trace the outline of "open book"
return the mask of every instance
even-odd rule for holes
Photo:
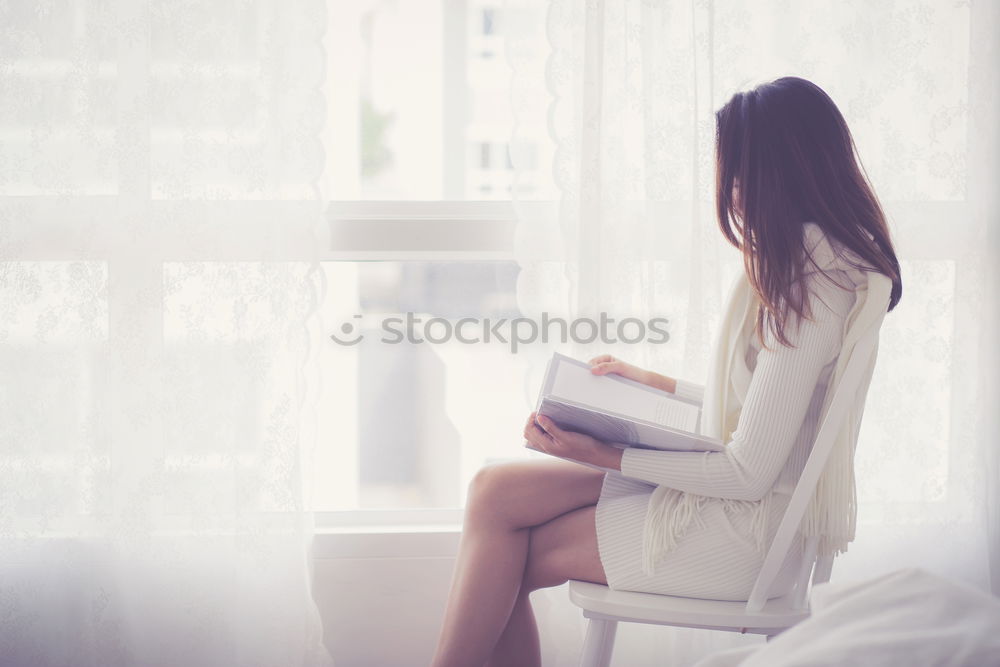
[[[589,364],[556,352],[549,362],[535,411],[552,419],[559,428],[584,433],[613,446],[621,448],[634,447],[678,451],[724,451],[723,441],[698,434],[701,411],[700,405],[616,374],[598,375],[591,373]],[[612,471],[602,466],[566,459],[604,471]],[[525,446],[536,451],[541,451],[526,442]]]

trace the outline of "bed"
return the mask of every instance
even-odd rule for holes
[[[867,667],[884,666],[1000,667],[1000,599],[964,583],[942,577],[918,568],[906,568],[860,582],[820,584],[811,593],[812,616],[767,643],[720,652],[700,660],[695,667],[810,667],[855,665]]]

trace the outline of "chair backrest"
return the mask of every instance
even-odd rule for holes
[[[762,567],[748,600],[746,610],[750,613],[760,611],[766,602],[771,588],[791,547],[837,436],[844,424],[850,407],[862,391],[866,396],[874,368],[868,365],[877,352],[879,332],[888,304],[886,303],[873,325],[859,338],[814,441],[813,446],[775,536],[764,559]],[[793,591],[795,606],[803,608],[811,573],[815,584],[829,580],[833,557],[816,558],[818,539],[809,537],[804,546],[800,572]]]

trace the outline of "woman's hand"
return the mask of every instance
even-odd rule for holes
[[[676,391],[676,381],[672,378],[650,371],[643,369],[616,358],[608,354],[595,357],[589,361],[591,373],[597,375],[604,375],[610,373],[614,373],[652,387],[672,393]]]
[[[552,455],[600,465],[606,465],[608,452],[605,450],[615,448],[586,434],[559,429],[548,417],[531,412],[524,429],[524,437],[531,445],[540,450]]]

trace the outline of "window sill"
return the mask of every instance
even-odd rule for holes
[[[451,558],[456,555],[461,534],[461,524],[426,524],[416,525],[349,526],[317,528],[313,542],[312,555],[315,560],[331,559],[442,558]]]

